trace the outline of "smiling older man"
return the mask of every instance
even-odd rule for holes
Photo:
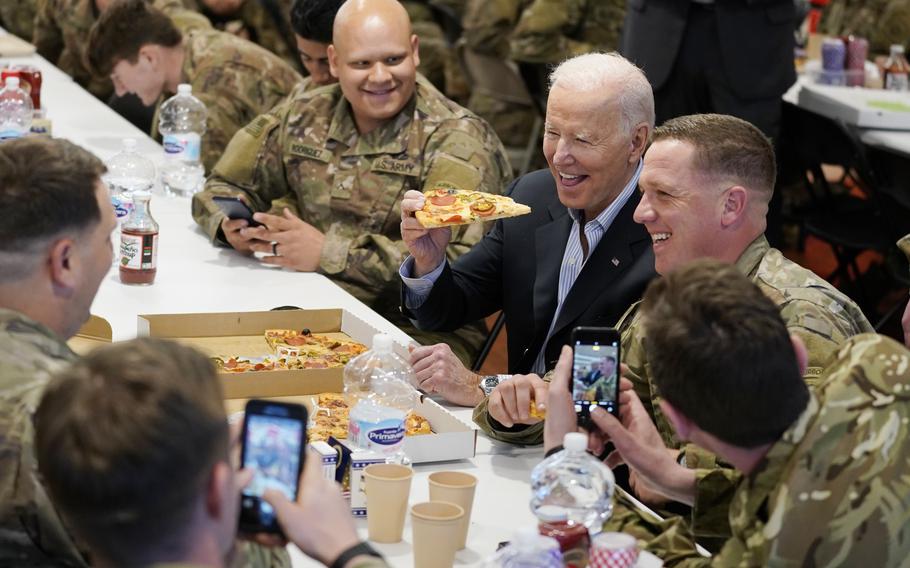
[[[572,329],[579,325],[611,325],[640,295],[654,274],[650,236],[631,218],[639,201],[638,184],[642,155],[653,125],[654,111],[651,88],[641,71],[618,54],[588,54],[567,60],[552,73],[543,148],[550,169],[533,172],[515,181],[508,191],[516,201],[532,206],[530,215],[497,221],[494,227],[476,247],[453,264],[446,262],[444,248],[449,239],[448,229],[423,229],[412,214],[423,206],[423,194],[410,191],[402,203],[401,233],[411,255],[399,270],[406,287],[404,306],[422,329],[451,329],[471,320],[503,309],[508,330],[509,372],[544,374],[555,362]],[[480,378],[457,364],[445,344],[415,349],[411,357],[422,389],[440,393],[452,402],[474,406],[489,396],[491,409],[507,404],[516,415],[527,418],[530,397],[526,391],[517,404],[506,375]]]

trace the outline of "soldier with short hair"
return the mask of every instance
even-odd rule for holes
[[[62,523],[39,477],[33,445],[34,433],[32,417],[51,375],[77,358],[65,343],[89,317],[89,310],[100,283],[109,270],[113,258],[111,235],[116,223],[106,187],[99,180],[106,167],[91,154],[68,141],[40,138],[11,140],[0,145],[0,206],[5,220],[0,225],[0,433],[0,566],[86,566],[87,561]]]
[[[299,92],[237,133],[200,194],[193,197],[193,217],[216,243],[230,246],[242,253],[268,253],[263,262],[302,271],[322,273],[420,341],[440,341],[440,336],[419,335],[398,310],[399,287],[395,272],[406,253],[398,227],[401,194],[410,189],[429,189],[438,184],[499,194],[509,177],[509,166],[500,142],[486,123],[446,98],[417,73],[418,45],[404,8],[393,0],[348,0],[335,17],[333,44],[328,51],[332,72],[340,84],[306,92]],[[211,199],[216,194],[240,196],[256,211],[254,218],[266,227],[249,227],[245,220],[228,220]],[[480,321],[444,338],[470,363],[486,334]],[[481,238],[483,227],[478,224],[454,228],[449,255],[458,256]],[[273,210],[276,199],[283,205]]]
[[[335,83],[337,79],[331,74],[327,52],[329,46],[332,42],[332,33],[335,17],[344,0],[295,0],[291,8],[290,17],[295,36],[298,56],[308,74],[297,90],[306,90]]]
[[[141,0],[114,0],[91,30],[86,58],[97,75],[111,76],[118,94],[135,92],[146,105],[151,105],[161,96],[176,93],[179,83],[190,83],[193,88],[193,94],[206,105],[208,112],[207,126],[202,145],[202,159],[207,171],[211,169],[236,131],[286,97],[301,80],[300,75],[279,57],[252,43],[229,34],[212,30],[194,30],[184,35],[165,14]],[[153,135],[157,135],[157,123],[153,120]]]
[[[646,547],[677,566],[904,566],[910,551],[910,462],[905,454],[910,408],[905,386],[910,379],[910,351],[891,339],[873,334],[856,335],[834,352],[815,389],[809,389],[802,379],[810,356],[799,336],[790,332],[771,297],[736,267],[716,260],[701,259],[654,281],[646,292],[640,310],[653,382],[661,393],[660,406],[680,439],[688,440],[717,454],[741,472],[742,480],[734,489],[728,516],[732,535],[713,558],[703,558],[695,551],[686,522],[678,521]],[[684,501],[695,490],[691,471],[670,457],[644,406],[628,383],[620,398],[620,420],[598,408],[591,413],[595,428],[617,448],[608,463],[623,460],[649,488]],[[565,348],[550,391],[549,413],[554,425],[574,422],[574,409],[567,390],[572,350]],[[546,447],[556,447],[561,429],[548,427]]]

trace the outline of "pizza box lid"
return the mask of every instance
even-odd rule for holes
[[[835,120],[841,120],[847,124],[862,128],[897,130],[910,130],[910,94],[886,90],[807,84],[800,89],[798,96],[799,106]]]
[[[100,316],[91,315],[88,321],[78,330],[76,334],[67,341],[68,346],[75,352],[80,355],[84,355],[96,348],[103,345],[110,344],[112,340],[112,328],[109,322]]]

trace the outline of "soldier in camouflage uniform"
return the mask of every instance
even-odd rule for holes
[[[332,32],[335,16],[344,0],[295,0],[291,8],[290,19],[294,32],[298,56],[308,74],[295,90],[304,91],[335,83],[337,79],[331,75],[327,53],[328,47],[332,42]]]
[[[211,169],[236,131],[283,99],[302,79],[287,63],[256,45],[227,33],[210,30],[196,30],[184,36],[164,13],[148,6],[143,0],[117,0],[101,17],[91,31],[87,59],[98,74],[112,76],[119,95],[125,92],[135,92],[146,105],[154,103],[162,94],[175,93],[179,83],[190,83],[193,88],[193,94],[207,106],[208,118],[202,144],[202,160],[207,170]],[[157,119],[153,123],[153,135],[157,135]]]
[[[808,363],[804,380],[814,386],[834,352],[852,335],[875,331],[856,304],[818,276],[783,257],[763,236],[765,212],[776,172],[771,145],[756,128],[739,119],[721,115],[696,115],[674,119],[655,129],[639,184],[642,194],[635,220],[644,224],[655,240],[655,266],[659,274],[666,274],[691,260],[704,257],[725,259],[751,280],[775,303],[788,329],[802,340],[808,351]],[[686,465],[695,471],[697,487],[692,523],[699,537],[725,537],[730,535],[726,520],[730,497],[739,477],[737,472],[718,463],[714,455],[690,444],[682,448]],[[622,332],[622,357],[629,370],[625,373],[668,447],[679,448],[681,443],[657,405],[660,399],[644,347],[645,335],[635,304],[616,326]],[[514,443],[540,443],[544,427],[539,421],[505,415],[494,394],[475,409],[474,420],[490,437]],[[732,225],[729,218],[709,221],[723,209],[718,200],[731,197],[726,191],[712,192],[700,188],[718,185],[737,187],[738,213]],[[745,156],[756,156],[749,174],[727,170],[723,164],[745,162]],[[533,389],[542,380],[535,376],[519,377],[524,389]],[[514,424],[538,422],[524,430]],[[718,225],[732,227],[720,233],[715,232]]]
[[[193,216],[207,234],[218,243],[230,245],[242,252],[257,251],[271,254],[262,261],[298,270],[321,272],[420,341],[439,341],[440,335],[419,334],[398,311],[399,288],[396,271],[406,252],[399,235],[399,199],[406,190],[429,188],[439,184],[498,193],[508,179],[509,167],[499,141],[484,122],[444,97],[415,71],[414,43],[406,12],[393,0],[348,1],[336,15],[333,46],[328,50],[333,72],[341,84],[296,94],[237,133],[206,183],[206,190],[193,198]],[[228,221],[212,201],[213,195],[241,195],[258,212],[254,217],[269,228],[249,228],[243,220]],[[482,323],[443,336],[469,362],[484,339]],[[455,229],[449,255],[458,256],[482,237],[481,224]]]
[[[69,75],[81,86],[103,101],[107,102],[114,90],[108,77],[93,75],[85,63],[85,52],[91,28],[102,11],[110,4],[110,0],[37,0],[37,14],[34,21],[32,40],[39,54]],[[171,15],[177,15],[192,27],[208,25],[203,17],[186,14],[181,0],[151,0],[153,5]]]
[[[641,307],[654,380],[665,397],[661,404],[680,435],[712,449],[742,470],[743,478],[735,490],[729,512],[732,535],[713,558],[702,558],[694,551],[690,529],[682,519],[650,526],[667,531],[646,542],[646,548],[664,559],[669,566],[903,566],[909,553],[910,461],[904,452],[910,417],[906,386],[910,376],[910,352],[893,340],[873,334],[856,335],[837,350],[812,391],[799,378],[808,357],[800,340],[790,335],[769,298],[735,268],[710,259],[695,262],[652,284]],[[594,414],[593,420],[617,448],[618,456],[654,486],[670,492],[691,483],[690,473],[661,449],[661,439],[632,390],[622,396],[622,423],[602,411]],[[571,402],[550,396],[552,419],[573,414]],[[568,381],[569,351],[552,391],[555,396]],[[547,432],[549,444],[557,432]]]
[[[899,44],[907,47],[910,42],[910,4],[904,0],[832,0],[824,9],[819,26],[819,32],[836,36],[857,35],[868,39],[870,54],[888,54],[890,45]]]
[[[33,34],[33,26],[37,8],[37,4],[36,0],[6,0],[0,4],[0,27],[13,34],[27,41],[31,41]]]
[[[70,142],[39,138],[29,138],[5,142],[0,148],[0,205],[5,219],[0,228],[0,424],[0,566],[83,566],[87,563],[59,517],[39,479],[33,445],[32,416],[50,376],[76,357],[65,343],[89,316],[88,310],[99,285],[112,264],[111,232],[116,225],[106,189],[99,181],[104,167],[98,159]],[[40,220],[33,217],[35,210],[43,212]]]

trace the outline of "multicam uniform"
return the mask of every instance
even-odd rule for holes
[[[570,57],[595,51],[612,51],[617,49],[625,15],[625,0],[533,0],[522,12],[511,37],[511,58],[517,61],[533,63],[558,63]]]
[[[197,30],[184,36],[185,54],[182,71],[182,81],[192,84],[194,95],[206,105],[208,112],[207,127],[202,146],[202,159],[207,171],[211,170],[224,151],[234,134],[245,125],[283,100],[302,80],[301,76],[277,56],[250,42],[224,32]],[[153,135],[157,137],[157,120],[153,120]]]
[[[441,183],[498,194],[507,181],[510,170],[501,145],[486,123],[447,99],[419,75],[415,95],[400,113],[367,135],[359,136],[349,106],[337,84],[300,93],[250,123],[234,137],[206,184],[206,191],[193,198],[193,216],[207,234],[216,240],[223,215],[210,199],[215,194],[244,195],[255,211],[269,211],[276,200],[297,210],[300,217],[326,235],[318,270],[421,342],[447,341],[467,362],[483,340],[484,331],[475,324],[452,334],[428,334],[419,332],[399,313],[399,282],[397,271],[407,252],[400,238],[400,199],[405,190],[428,187]],[[482,225],[475,224],[454,229],[448,255],[453,260],[482,238]]]
[[[77,548],[53,506],[39,479],[34,451],[34,431],[32,419],[51,374],[65,367],[76,355],[51,330],[21,314],[10,310],[0,309],[0,566],[87,566],[87,561]]]
[[[755,471],[743,479],[735,491],[729,513],[732,536],[712,559],[698,557],[684,542],[685,526],[681,523],[648,544],[647,548],[659,556],[684,560],[674,566],[905,566],[910,552],[910,464],[906,450],[910,417],[910,352],[890,338],[865,333],[849,340],[837,351],[800,418],[773,445]]]
[[[237,13],[226,17],[220,17],[211,13],[202,6],[201,0],[191,0],[197,9],[208,18],[216,29],[233,34],[253,42],[278,56],[299,72],[304,72],[296,47],[293,31],[288,20],[291,4],[290,0],[243,0]],[[274,10],[277,20],[270,10]]]
[[[887,54],[891,44],[900,44],[906,47],[910,41],[910,4],[905,0],[832,0],[824,9],[819,27],[820,32],[836,36],[857,35],[868,39],[871,53]]]
[[[94,0],[38,0],[38,6],[34,24],[32,40],[39,54],[69,75],[80,85],[104,102],[113,94],[113,85],[108,77],[95,77],[85,65],[85,50],[91,28],[99,16]],[[184,11],[184,6],[182,0],[153,0],[152,5],[170,15]]]
[[[875,331],[856,304],[814,273],[788,260],[777,250],[770,247],[765,237],[761,236],[751,243],[736,262],[736,266],[754,282],[780,308],[782,317],[790,333],[799,336],[807,348],[809,357],[805,380],[811,386],[815,385],[833,354],[849,337]],[[716,456],[690,444],[684,447],[687,466],[696,470],[697,484],[692,526],[699,537],[728,537],[727,513],[733,491],[740,478],[739,472],[717,463]],[[650,377],[650,371],[643,343],[643,331],[635,303],[617,324],[622,336],[622,360],[629,368],[629,373],[623,375],[632,382],[639,398],[652,417],[666,444],[670,447],[680,447],[674,431],[658,406],[659,394]],[[524,429],[507,431],[490,417],[484,400],[474,411],[475,422],[492,438],[520,444],[536,444],[542,441],[543,424],[539,423]]]
[[[7,31],[27,41],[31,41],[33,34],[33,26],[37,8],[36,0],[4,0],[0,5],[0,25]]]

